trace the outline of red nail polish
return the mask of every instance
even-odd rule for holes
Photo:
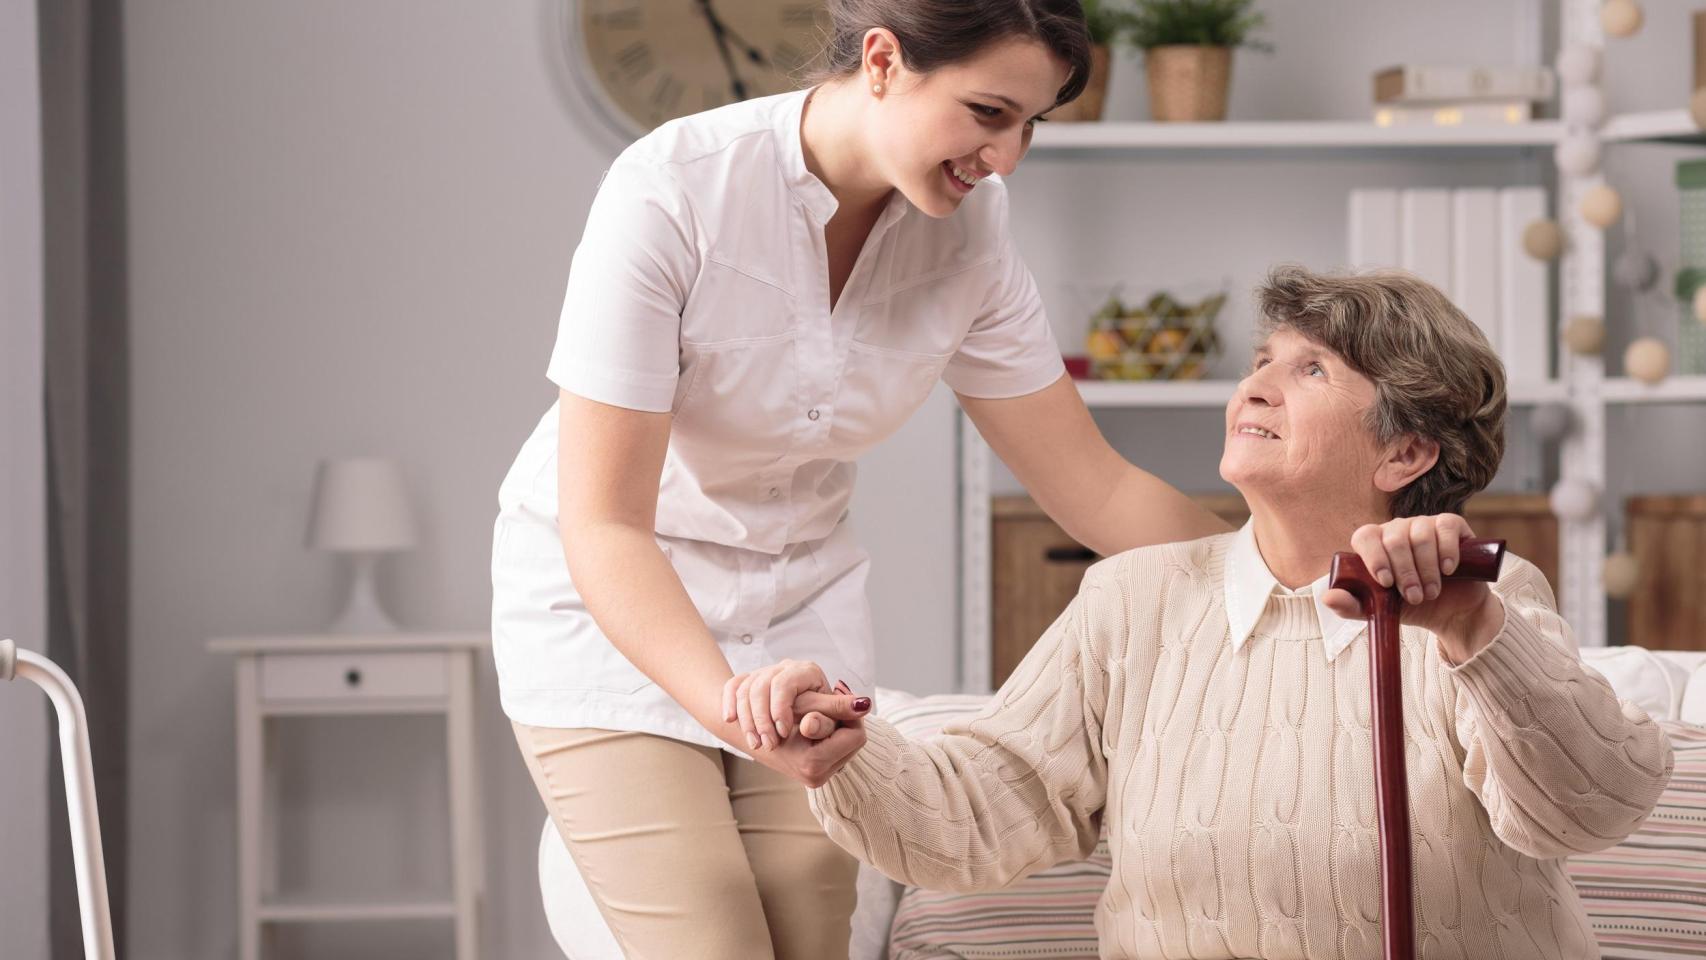
[[[871,699],[867,697],[861,697],[853,700],[852,707],[855,712],[862,713],[866,712],[871,709],[872,703]]]

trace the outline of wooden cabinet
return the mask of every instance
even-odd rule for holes
[[[992,683],[1001,685],[1043,632],[1058,617],[1076,593],[1084,572],[1098,557],[1066,534],[1028,496],[996,497],[992,503]],[[1556,586],[1558,563],[1558,526],[1543,494],[1483,495],[1472,500],[1464,513],[1479,536],[1506,538],[1509,550],[1537,564]],[[1241,497],[1234,493],[1197,495],[1194,499],[1236,527],[1244,524],[1249,514]],[[1706,568],[1705,558],[1693,568],[1697,574]],[[1699,609],[1706,615],[1705,599]],[[1696,592],[1706,585],[1698,582]]]
[[[1706,650],[1706,494],[1673,496],[1643,496],[1629,498],[1626,505],[1629,548],[1638,561],[1639,575],[1635,589],[1628,601],[1628,643],[1655,649],[1678,650]]]

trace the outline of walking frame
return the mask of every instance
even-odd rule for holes
[[[83,701],[74,684],[56,663],[29,650],[19,650],[11,639],[0,640],[0,682],[21,678],[34,682],[46,692],[56,712],[86,960],[114,960],[114,950],[86,714]]]

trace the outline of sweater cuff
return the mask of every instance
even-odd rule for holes
[[[1541,689],[1552,690],[1568,671],[1558,669],[1559,661],[1572,659],[1559,642],[1516,613],[1509,602],[1501,599],[1504,623],[1491,641],[1461,664],[1453,666],[1441,655],[1449,672],[1468,687],[1480,704],[1516,704]]]
[[[887,721],[875,716],[865,719],[866,744],[822,786],[808,790],[813,808],[829,816],[852,814],[864,799],[881,792],[895,780],[900,766],[900,755],[908,741]]]

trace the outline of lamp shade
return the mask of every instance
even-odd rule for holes
[[[349,458],[320,461],[315,479],[308,534],[308,546],[321,550],[347,552],[385,551],[407,549],[415,544],[415,525],[401,471],[393,461],[381,458]]]

